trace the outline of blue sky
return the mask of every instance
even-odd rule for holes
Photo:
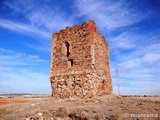
[[[160,95],[160,0],[134,0],[130,1],[126,0],[0,0],[0,34],[0,94],[9,93],[28,93],[51,94],[51,90],[49,77],[51,46],[52,33],[60,30],[68,26],[72,26],[76,24],[80,24],[91,19],[95,21],[98,29],[100,32],[106,39],[110,49],[110,62],[113,85],[113,93],[117,94],[117,83],[115,69],[119,69],[119,78],[121,94],[134,95],[134,94],[145,95]]]

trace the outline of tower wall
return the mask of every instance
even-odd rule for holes
[[[77,97],[84,98],[90,98],[97,95],[104,94],[111,94],[112,90],[112,86],[110,74],[109,55],[108,45],[106,43],[105,38],[101,36],[96,28],[94,21],[90,21],[86,23],[84,23],[80,26],[81,25],[76,25],[72,27],[68,27],[64,29],[57,33],[54,33],[52,37],[52,46],[51,61],[50,78],[52,89],[52,96],[59,98]]]

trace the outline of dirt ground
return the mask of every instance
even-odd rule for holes
[[[91,99],[81,100],[83,99],[72,98],[64,99],[64,100],[47,97],[39,98],[5,98],[1,98],[0,101],[0,120],[160,120],[160,97],[124,97],[113,95],[104,95],[106,96],[101,96]]]

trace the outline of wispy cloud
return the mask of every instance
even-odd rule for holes
[[[120,71],[119,76],[119,83],[121,91],[122,96],[123,95],[127,94],[128,96],[129,94],[136,95],[146,95],[144,94],[151,95],[160,95],[159,83],[159,79],[160,75],[154,74],[154,75],[149,72],[149,74],[139,73],[138,74],[139,69],[137,72],[137,73],[134,73],[136,70],[132,71],[129,71],[127,74],[127,71]],[[114,92],[114,93],[118,93],[117,79],[116,77],[112,77]]]
[[[33,71],[29,71],[25,69],[19,68],[12,68],[4,66],[2,67],[4,68],[0,67],[0,75],[1,73],[0,80],[0,94],[11,93],[27,93],[50,94],[51,92],[51,88],[49,79],[48,74]]]
[[[141,21],[146,18],[148,13],[142,13],[139,11],[134,9],[134,11],[131,6],[130,8],[130,3],[127,1],[114,1],[98,0],[80,0],[82,1],[77,0],[76,3],[75,7],[78,9],[78,16],[84,16],[90,19],[94,19],[99,26],[104,28],[111,29],[116,28],[133,24],[138,22]],[[127,2],[128,4],[125,3]]]
[[[140,32],[139,29],[135,29],[131,28],[130,30],[122,32],[116,36],[113,36],[109,42],[110,46],[111,56],[111,69],[112,77],[114,88],[114,92],[117,93],[117,80],[115,72],[115,68],[119,70],[119,78],[121,90],[122,95],[123,94],[138,94],[142,95],[146,94],[159,95],[160,91],[159,87],[160,67],[160,49],[159,51],[160,45],[158,41],[159,41],[160,37],[159,35],[160,31],[155,29],[154,31],[146,33]]]
[[[47,42],[46,44],[37,45],[25,44],[26,46],[30,48],[38,51],[47,53],[47,54],[51,52],[51,42]]]
[[[0,64],[1,66],[8,65],[20,66],[23,65],[38,65],[42,63],[46,62],[46,60],[41,58],[37,55],[28,54],[20,52],[16,52],[11,50],[7,50],[2,48],[0,48],[0,62],[1,60]]]
[[[0,27],[4,27],[3,28],[11,30],[22,33],[32,35],[34,34],[39,35],[42,37],[46,38],[50,38],[51,40],[51,33],[50,32],[46,32],[39,29],[31,25],[24,24],[20,23],[7,20],[3,19],[0,19]]]
[[[116,89],[117,84],[115,70],[116,67],[119,71],[119,79],[122,91],[123,91],[123,94],[127,93],[124,91],[130,87],[130,90],[135,89],[137,90],[135,91],[130,91],[130,93],[135,94],[155,94],[159,95],[160,91],[158,84],[159,84],[160,70],[160,53],[159,49],[160,45],[157,43],[155,44],[149,45],[142,48],[142,47],[136,49],[136,48],[127,54],[120,54],[119,60],[116,60],[117,63],[115,64],[112,63],[111,66],[112,77],[114,85],[114,89]],[[152,92],[155,91],[155,93]],[[152,91],[151,93],[149,92]]]
[[[111,39],[109,42],[110,42],[110,49],[114,50],[117,49],[130,49],[135,47],[136,46],[134,42],[138,39],[139,39],[138,36],[135,35],[131,33],[127,32],[124,32],[119,35],[115,37],[115,36],[112,38]]]
[[[0,94],[9,93],[34,93],[45,94],[45,93],[49,94],[51,90],[49,78],[48,73],[49,71],[49,66],[46,61],[46,60],[41,58],[37,55],[32,54],[28,54],[11,50],[0,48],[0,90]],[[42,67],[43,65],[44,63],[46,67]],[[45,68],[48,68],[48,69],[47,72]]]
[[[15,0],[17,1],[12,0],[10,1],[5,1],[4,4],[5,5],[10,8],[10,10],[13,14],[21,16],[23,18],[23,22],[22,20],[21,23],[15,20],[16,21],[13,21],[5,19],[0,19],[0,27],[1,27],[18,32],[28,34],[34,36],[35,33],[38,37],[38,35],[41,37],[47,38],[47,40],[50,40],[52,35],[52,32],[55,32],[67,26],[72,25],[72,20],[67,17],[62,11],[61,13],[61,9],[57,6],[56,5],[52,6],[52,3],[44,2],[38,2],[34,0],[28,0],[27,2],[23,0]],[[51,7],[48,7],[49,6]]]
[[[149,65],[147,66],[157,63],[155,64],[160,65],[158,64],[160,60],[160,49],[159,51],[160,44],[156,43],[158,44],[154,44],[147,46],[146,46],[142,48],[137,49],[133,51],[129,54],[127,56],[121,55],[121,62],[122,63],[118,64],[118,66],[128,68],[133,68],[142,66]]]

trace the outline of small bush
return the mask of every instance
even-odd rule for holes
[[[68,112],[67,108],[63,107],[60,107],[59,109],[58,107],[54,114],[54,116],[59,117],[68,117],[69,112]]]
[[[76,109],[73,113],[69,114],[69,117],[74,120],[89,120],[89,115],[88,117],[87,112],[86,114],[84,110],[83,112],[83,110],[79,108],[80,109]]]

